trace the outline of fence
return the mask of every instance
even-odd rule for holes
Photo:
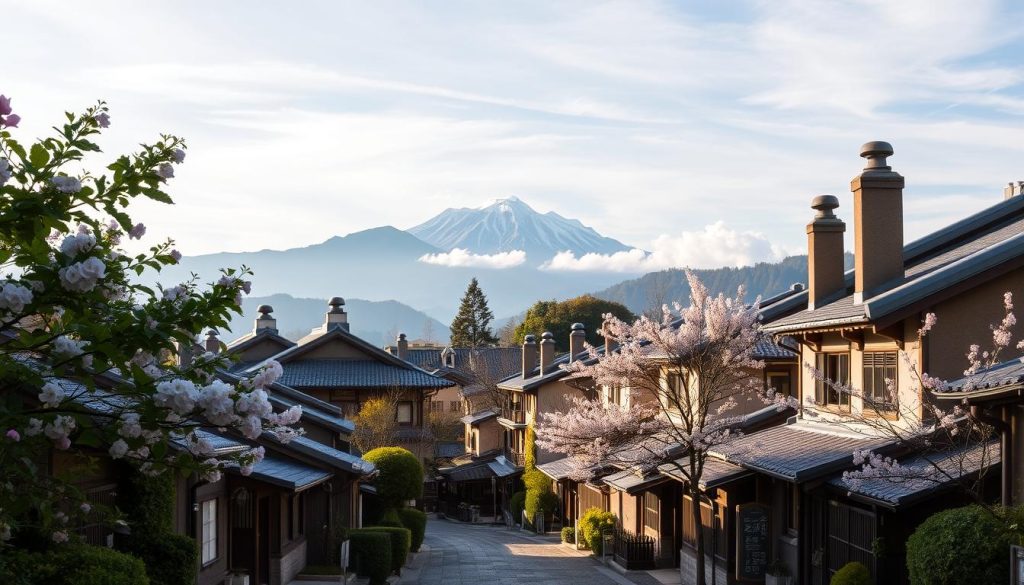
[[[656,540],[652,537],[641,534],[634,534],[624,530],[615,530],[613,546],[615,562],[628,570],[647,570],[655,568],[656,550]]]

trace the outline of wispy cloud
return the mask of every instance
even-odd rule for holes
[[[608,254],[585,254],[579,257],[570,252],[562,252],[541,266],[543,270],[562,271],[592,271],[642,273],[673,268],[707,268],[723,266],[740,267],[763,261],[775,261],[787,256],[786,251],[770,242],[764,234],[753,232],[744,232],[728,229],[722,221],[706,226],[702,231],[686,232],[676,235],[662,235],[653,241],[650,252],[638,249]]]
[[[447,253],[427,254],[419,258],[419,262],[450,267],[466,267],[496,269],[505,269],[522,265],[526,260],[526,252],[518,250],[493,254],[476,254],[462,248],[456,248]]]

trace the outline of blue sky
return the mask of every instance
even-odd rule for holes
[[[906,238],[911,239],[1000,200],[1003,184],[1024,178],[1024,32],[1020,5],[985,1],[545,2],[77,2],[0,1],[7,49],[0,92],[13,97],[24,135],[41,136],[63,111],[104,97],[112,106],[112,125],[102,145],[114,154],[164,131],[186,136],[191,149],[171,188],[178,206],[141,205],[136,211],[154,234],[173,235],[185,254],[301,246],[381,224],[410,227],[448,207],[480,206],[495,198],[516,195],[538,209],[573,217],[629,244],[665,253],[666,262],[696,265],[737,264],[804,250],[810,198],[824,192],[841,196],[840,216],[852,223],[849,180],[862,167],[857,148],[868,140],[889,140],[897,151],[890,163],[906,177]]]

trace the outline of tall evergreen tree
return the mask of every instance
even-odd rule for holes
[[[488,306],[487,299],[476,278],[472,278],[464,295],[458,312],[451,324],[451,345],[455,347],[469,347],[474,348],[494,344],[498,341],[489,325],[495,317]]]

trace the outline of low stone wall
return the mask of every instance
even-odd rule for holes
[[[696,583],[696,564],[697,556],[693,550],[687,547],[681,548],[680,563],[680,569],[681,583],[686,584],[691,584]],[[719,561],[714,568],[717,570],[717,579],[715,582],[721,585],[725,585],[729,583],[728,576],[728,570],[724,563]],[[712,583],[712,569],[711,558],[706,556],[705,569],[705,583]]]
[[[303,540],[277,560],[272,558],[271,565],[271,577],[270,581],[272,585],[284,585],[291,582],[307,564],[307,542]]]

